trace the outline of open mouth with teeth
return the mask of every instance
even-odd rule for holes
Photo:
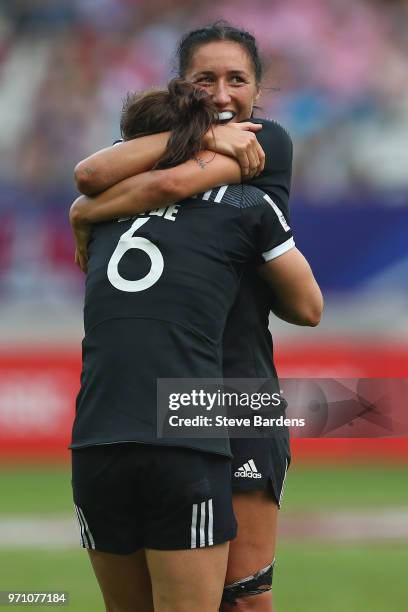
[[[237,114],[232,111],[223,111],[218,114],[218,123],[226,123],[232,120],[236,115]]]

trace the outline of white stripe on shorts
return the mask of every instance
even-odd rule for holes
[[[208,531],[208,545],[211,546],[213,545],[213,502],[212,498],[208,500],[209,510]]]
[[[75,505],[74,504],[75,512],[76,516],[80,530],[80,538],[81,546],[85,548],[87,548],[89,544],[85,541],[84,532],[84,527],[82,523],[82,520],[78,512],[77,506]]]
[[[196,548],[197,544],[196,538],[197,536],[197,516],[198,504],[193,504],[192,511],[191,535],[191,549]]]
[[[199,504],[193,504],[192,509],[191,536],[191,548],[193,549],[198,547],[205,547],[207,540],[207,545],[210,546],[214,545],[213,538],[213,522],[214,518],[213,513],[213,499],[211,498],[208,500],[204,501]],[[206,529],[207,503],[208,505],[208,522],[207,531]],[[198,530],[199,532],[199,545],[198,542]]]
[[[206,501],[201,502],[200,514],[200,547],[204,547],[205,545],[205,530],[206,508]]]
[[[95,549],[95,542],[93,537],[86,520],[83,512],[81,508],[78,507],[79,512],[84,522],[86,533],[89,539],[90,543],[90,547],[93,549]]]
[[[86,520],[83,512],[81,508],[77,506],[75,506],[77,513],[78,519],[81,525],[81,532],[86,538],[88,545],[84,545],[87,548],[95,549],[95,542]],[[83,546],[85,541],[83,537]]]
[[[285,483],[287,474],[288,466],[288,461],[286,458],[285,463],[285,472],[280,495],[279,500],[279,506],[280,508],[281,504],[284,492]]]

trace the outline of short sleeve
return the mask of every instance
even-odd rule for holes
[[[256,133],[256,136],[265,153],[266,158],[264,171],[257,177],[253,178],[248,184],[259,188],[269,195],[283,213],[288,220],[289,218],[289,199],[291,184],[293,152],[293,146],[291,138],[287,131],[278,123],[271,120],[250,118],[251,122],[262,124],[262,130]]]
[[[257,189],[248,186],[244,188],[244,197],[246,204],[242,211],[242,221],[244,228],[253,244],[255,256],[254,264],[260,265],[278,257],[293,248],[295,244],[291,228],[283,213],[269,195],[264,193]]]

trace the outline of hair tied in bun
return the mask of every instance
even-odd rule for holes
[[[165,152],[156,164],[153,169],[168,168],[185,162],[195,156],[203,147],[203,140],[206,134],[217,121],[218,115],[216,105],[206,91],[180,78],[170,80],[167,89],[155,90],[149,90],[140,94],[129,94],[125,99],[121,117],[121,132],[124,140],[161,132],[170,132]]]
[[[175,78],[170,81],[168,86],[170,103],[177,114],[180,115],[180,120],[185,119],[185,116],[190,114],[200,108],[204,108],[210,99],[206,91],[198,87],[183,79]]]

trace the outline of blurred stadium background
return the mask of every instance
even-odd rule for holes
[[[171,75],[174,50],[179,36],[189,29],[222,18],[255,32],[267,62],[262,103],[263,115],[280,120],[291,133],[296,150],[291,216],[299,245],[309,259],[326,296],[325,316],[318,329],[306,330],[271,321],[280,375],[291,377],[408,377],[408,36],[408,3],[403,0],[268,0],[201,2],[182,0],[16,0],[0,3],[0,462],[0,590],[70,590],[72,611],[102,610],[101,600],[85,554],[77,547],[71,508],[67,444],[79,381],[83,278],[73,263],[73,248],[66,212],[76,194],[71,174],[76,161],[116,139],[121,101],[126,91],[164,84]],[[407,439],[296,440],[281,524],[275,595],[278,610],[288,612],[405,611],[408,598],[405,575],[408,535]]]

